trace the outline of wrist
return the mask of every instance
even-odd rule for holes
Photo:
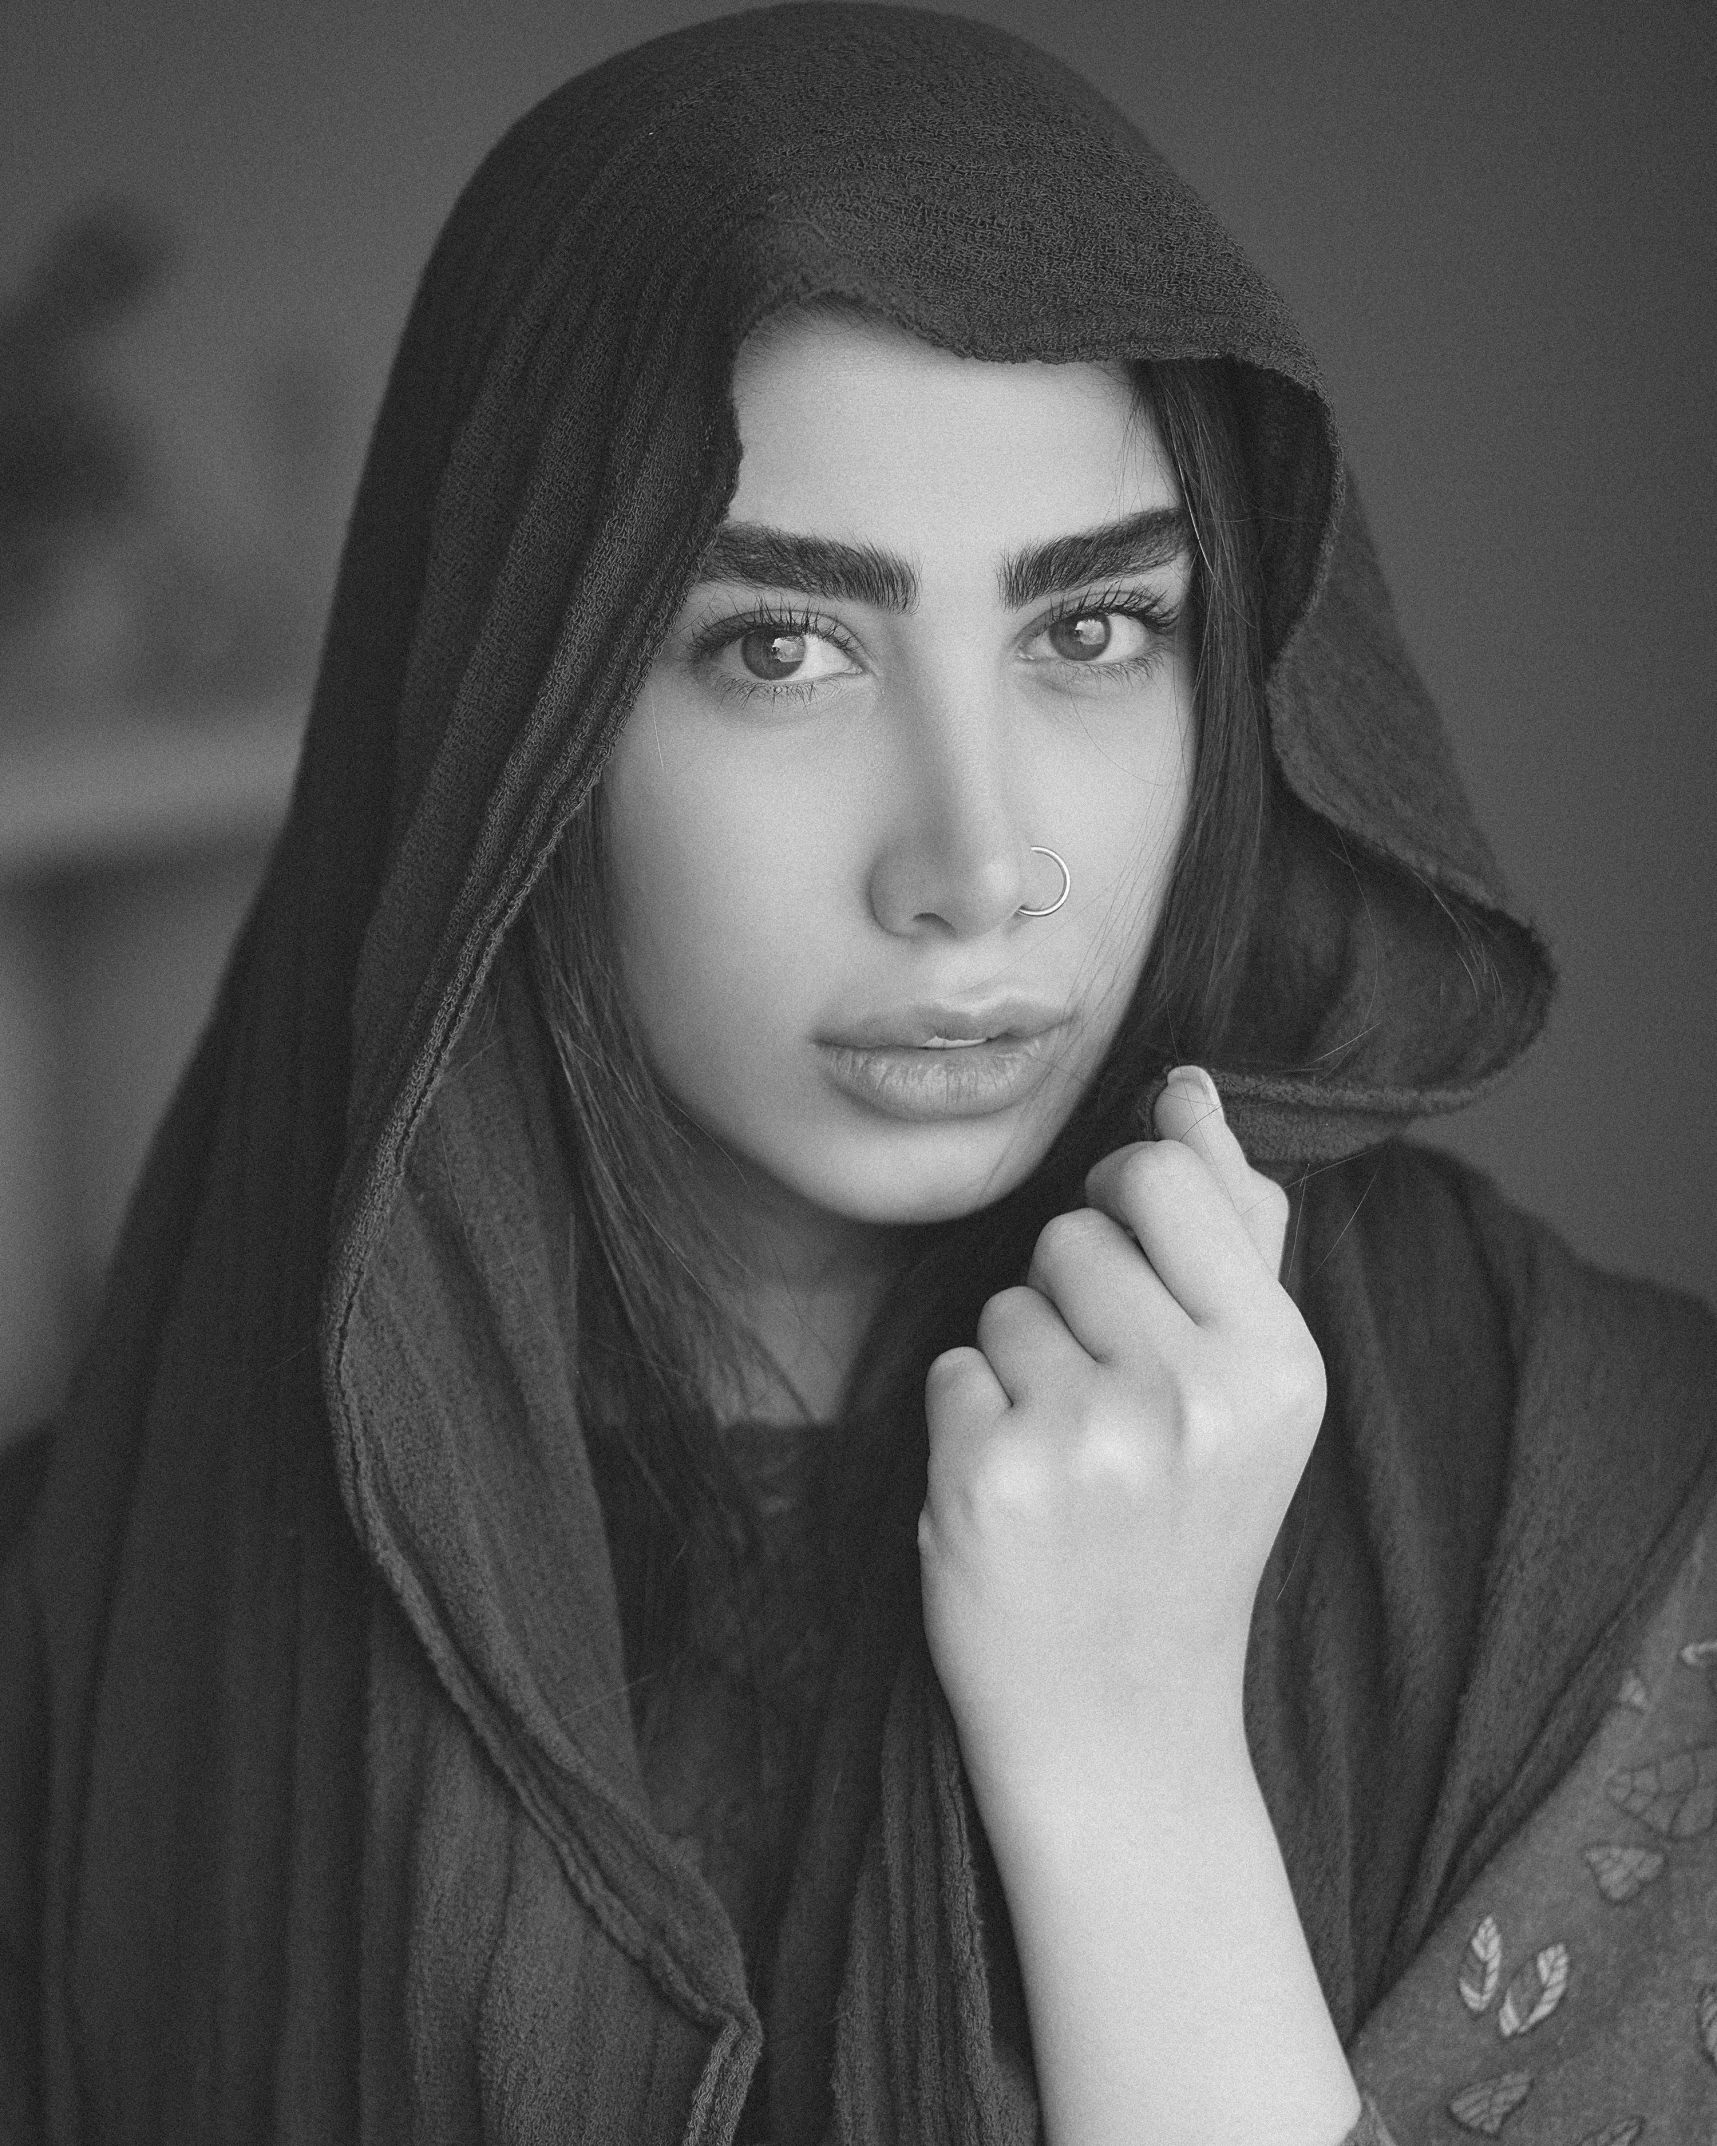
[[[1358,2098],[1316,1976],[1263,1796],[1249,1763],[1195,1783],[1184,1768],[1125,1783],[1088,1778],[1052,1802],[1040,1782],[1011,1781],[984,1812],[1020,1960],[1048,2133],[1053,2145],[1150,2137],[1178,2141],[1267,2137],[1322,2146],[1343,2137],[1357,2114]]]
[[[999,1739],[959,1736],[973,1792],[989,1832],[1059,1847],[1118,1824],[1208,1830],[1223,1821],[1250,1824],[1266,1814],[1237,1704],[1164,1719],[1159,1715],[1138,1728],[1111,1719],[1086,1734]]]
[[[1168,1915],[1181,1903],[1280,1864],[1280,1846],[1249,1759],[1241,1762],[1105,1772],[1093,1766],[1073,1774],[1018,1774],[1000,1781],[973,1781],[974,1795],[1006,1892],[1050,1903],[1074,1922],[1105,1911],[1104,1892],[1123,1863],[1139,1905],[1145,1894]]]

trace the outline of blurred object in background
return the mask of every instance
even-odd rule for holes
[[[12,726],[108,718],[118,709],[225,712],[305,683],[313,660],[322,598],[320,545],[305,538],[319,527],[339,397],[331,366],[307,350],[269,353],[253,383],[241,452],[187,503],[158,461],[147,433],[103,375],[103,349],[163,282],[172,251],[162,225],[131,204],[93,205],[52,237],[20,291],[0,312],[0,706]]]
[[[0,1445],[56,1409],[97,1300],[102,1276],[145,1149],[205,1019],[218,975],[259,876],[267,842],[223,833],[215,848],[115,853],[95,867],[0,879]],[[256,782],[251,818],[272,822],[284,777],[272,797]]]
[[[291,782],[325,597],[330,494],[350,483],[335,444],[343,399],[335,367],[315,350],[286,346],[246,358],[236,426],[209,422],[194,454],[165,445],[108,361],[165,280],[174,252],[163,224],[135,205],[110,200],[88,207],[57,228],[0,312],[0,1442],[57,1407],[144,1151],[203,1023],[225,955],[253,892]]]
[[[159,281],[168,257],[164,233],[125,203],[97,205],[53,236],[19,293],[0,310],[0,636],[9,648],[70,607],[79,564],[136,506],[144,487],[138,428],[115,408],[91,361],[92,347],[140,304]]]

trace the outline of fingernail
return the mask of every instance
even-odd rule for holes
[[[1166,1078],[1169,1083],[1178,1082],[1193,1089],[1208,1106],[1220,1115],[1222,1111],[1221,1097],[1211,1076],[1202,1066],[1186,1065],[1172,1068]]]

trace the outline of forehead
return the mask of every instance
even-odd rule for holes
[[[998,556],[1180,501],[1178,486],[1148,411],[1123,365],[992,362],[953,355],[885,322],[814,311],[780,316],[741,347],[732,382],[742,458],[731,518],[811,534],[856,539],[918,558],[926,568],[991,565]]]

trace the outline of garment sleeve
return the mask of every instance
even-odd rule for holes
[[[1634,2139],[1709,2137],[1717,2108],[1717,1530],[1710,1518],[1641,1641],[1597,1733],[1569,1773],[1457,1902],[1359,2033],[1350,2055],[1363,2091],[1398,2137],[1503,2137],[1520,2115],[1520,2136],[1570,2146],[1631,2146]]]

